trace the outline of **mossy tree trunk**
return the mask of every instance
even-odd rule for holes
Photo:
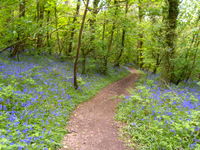
[[[176,83],[176,79],[175,74],[173,59],[175,58],[176,42],[177,38],[176,34],[177,20],[179,12],[179,7],[178,9],[179,4],[179,0],[167,0],[168,8],[168,10],[167,15],[165,20],[166,30],[166,37],[165,35],[166,42],[165,53],[163,61],[163,75],[164,79],[168,82]]]

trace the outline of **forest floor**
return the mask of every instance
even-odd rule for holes
[[[70,132],[64,138],[63,143],[64,147],[60,150],[123,150],[128,149],[123,142],[119,139],[119,135],[118,131],[119,125],[114,119],[116,107],[120,99],[116,97],[124,94],[128,95],[127,88],[132,87],[138,76],[137,70],[131,69],[131,74],[124,78],[104,88],[94,97],[90,100],[79,105],[76,110],[72,114],[68,124],[67,129]]]

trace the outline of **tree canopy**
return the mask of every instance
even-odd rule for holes
[[[0,5],[0,52],[9,51],[11,57],[19,56],[19,54],[27,53],[33,55],[56,55],[66,59],[74,59],[76,56],[75,67],[79,67],[78,63],[81,63],[82,73],[86,73],[88,69],[94,68],[103,73],[107,73],[108,64],[112,64],[118,66],[125,64],[132,63],[136,65],[140,68],[155,73],[160,73],[165,81],[177,84],[182,81],[192,78],[199,78],[200,64],[199,60],[200,56],[199,48],[200,12],[198,0],[133,0],[103,0],[83,1],[79,0],[75,1],[69,0],[1,0]]]

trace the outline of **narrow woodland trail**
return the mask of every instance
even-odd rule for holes
[[[80,104],[76,110],[73,113],[70,119],[69,124],[67,128],[70,133],[65,136],[63,141],[64,147],[59,150],[125,150],[127,149],[122,141],[119,140],[118,128],[119,127],[114,119],[115,111],[117,104],[120,100],[114,97],[124,94],[128,94],[127,89],[128,88],[133,86],[133,84],[137,78],[137,71],[132,69],[131,74],[124,78],[108,86],[103,89],[94,97],[90,101]]]

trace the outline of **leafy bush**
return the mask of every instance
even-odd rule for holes
[[[192,149],[199,150],[200,148],[200,92],[199,94],[200,88],[196,83],[193,83],[194,86],[188,83],[181,86],[176,86],[172,85],[167,88],[161,88],[157,82],[154,80],[145,79],[147,80],[144,82],[139,82],[135,90],[130,91],[131,96],[126,96],[123,101],[118,107],[118,112],[116,116],[117,119],[127,123],[127,126],[123,130],[125,134],[130,136],[130,140],[134,143],[136,149],[168,150],[176,149],[179,150],[183,149],[186,150]],[[144,81],[144,77],[142,80]]]

